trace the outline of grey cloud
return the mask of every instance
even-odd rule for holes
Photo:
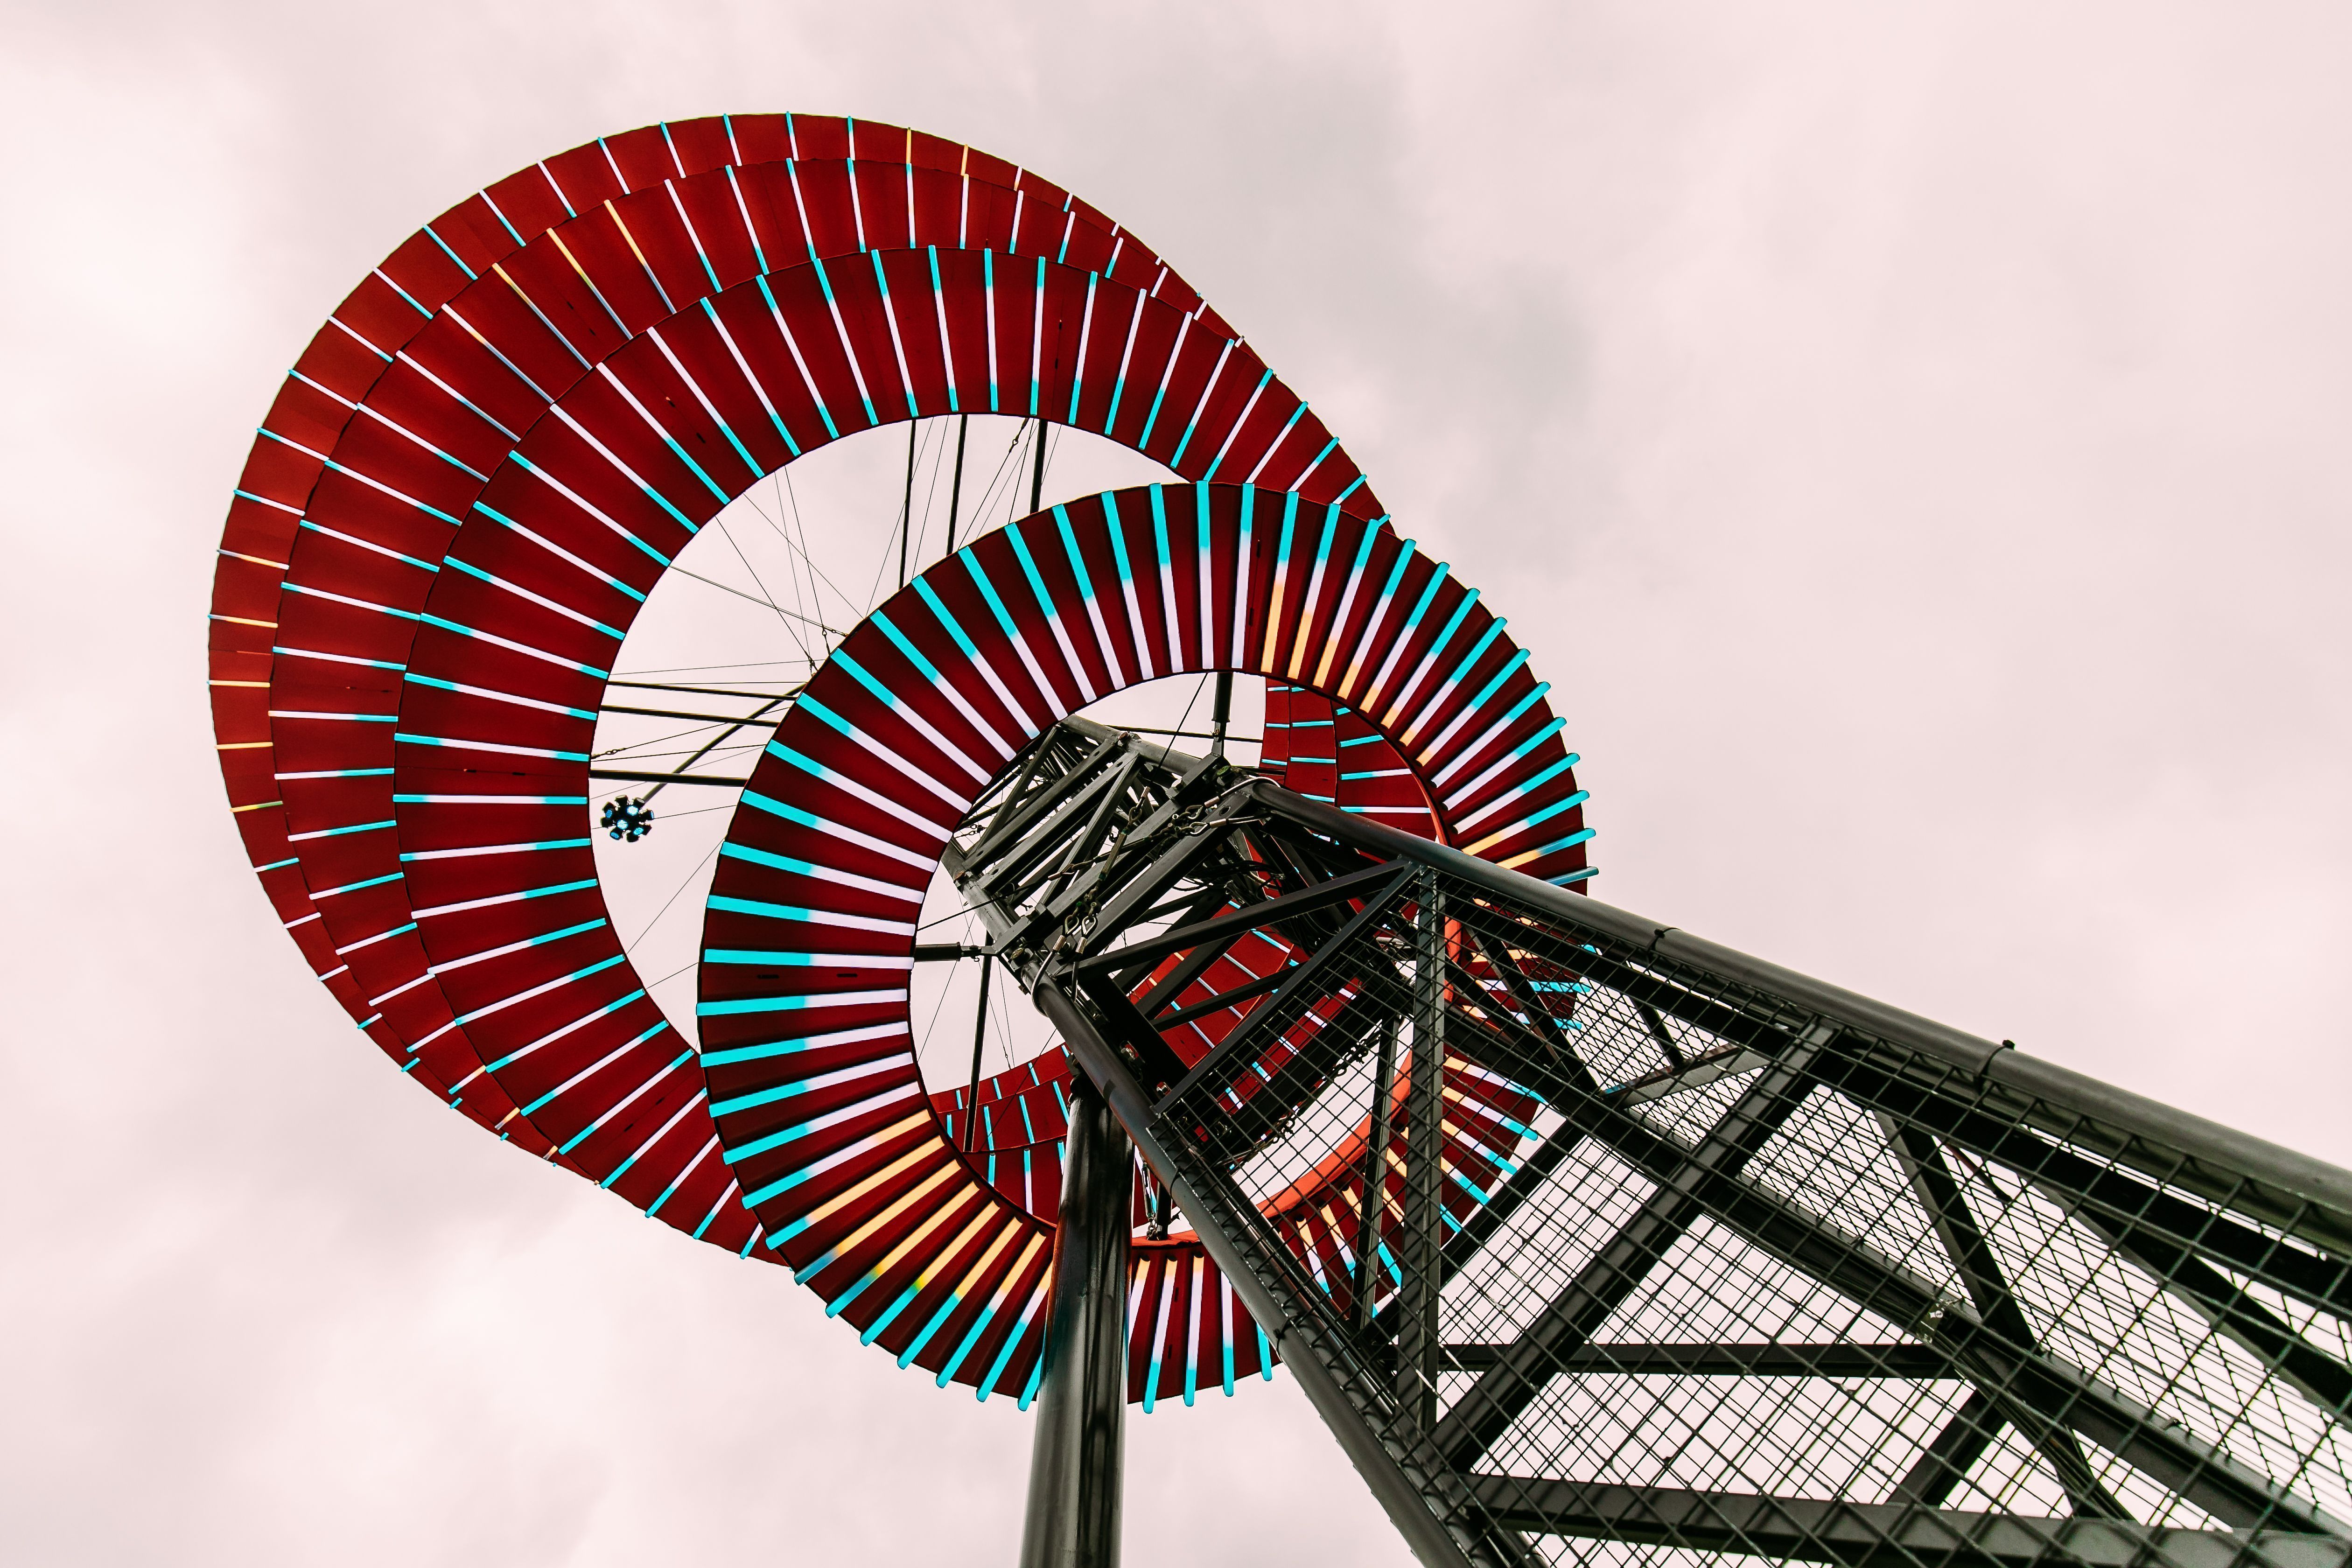
[[[2347,931],[2347,472],[2337,450],[2352,404],[2342,16],[2321,7],[2223,16],[2188,7],[1526,7],[412,5],[408,7],[11,5],[0,95],[11,147],[0,311],[8,473],[0,705],[14,835],[0,936],[13,1003],[0,1070],[9,1117],[0,1553],[19,1563],[658,1563],[704,1555],[1003,1561],[1017,1533],[1026,1424],[893,1370],[780,1276],[709,1255],[483,1137],[396,1082],[306,976],[246,872],[209,759],[197,640],[223,501],[278,374],[327,310],[387,247],[466,190],[602,131],[721,109],[842,109],[966,137],[1072,184],[1182,264],[1367,462],[1403,528],[1456,563],[1536,651],[1593,788],[1601,895],[2342,1162],[2352,1154],[2338,982]],[[1403,1556],[1287,1383],[1135,1422],[1130,1562]]]

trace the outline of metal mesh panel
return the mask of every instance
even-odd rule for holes
[[[2168,1185],[2168,1170],[2038,1131],[1983,1083],[1749,989],[1511,909],[1485,889],[1431,877],[1424,885],[1448,915],[1446,1016],[1412,1017],[1418,972],[1400,910],[1367,993],[1446,1042],[1449,1086],[1502,1080],[1542,1105],[1508,1142],[1448,1162],[1444,1177],[1474,1208],[1449,1204],[1443,1220],[1459,1263],[1444,1287],[1432,1440],[1489,1510],[1480,1550],[1510,1553],[1509,1535],[1553,1560],[1657,1558],[1752,1538],[1769,1557],[1941,1557],[1998,1514],[2053,1556],[2099,1554],[2055,1521],[2105,1519],[2106,1549],[2184,1562],[2284,1549],[2267,1531],[2326,1542],[2352,1517],[2342,1403],[2343,1292],[2315,1290],[2334,1265],[2291,1236]],[[1297,1112],[1281,1150],[1330,1149],[1370,1119],[1369,1077],[1351,1067]],[[1876,1545],[1839,1541],[1809,1516],[1748,1521],[1740,1499],[1866,1504]],[[1371,1331],[1349,1331],[1322,1269],[1317,1305],[1378,1373],[1404,1283],[1393,1266],[1373,1294]],[[2222,1226],[2243,1258],[2269,1254],[2301,1281],[2213,1267],[2199,1232]],[[1298,1173],[1265,1150],[1246,1164],[1245,1195],[1264,1206]],[[1391,1420],[1411,1424],[1420,1373],[1403,1365]],[[1539,1181],[1510,1181],[1562,1145]],[[2022,1169],[1997,1156],[2023,1147],[2042,1155]],[[1946,1540],[1912,1541],[1906,1515]],[[2303,1377],[2274,1353],[2292,1340]],[[1466,1220],[1494,1221],[1471,1247]],[[1384,1223],[1404,1223],[1391,1192]]]
[[[1458,1563],[1778,1561],[2342,1564],[2352,1552],[2352,1287],[2347,1206],[2314,1200],[2251,1142],[2170,1129],[2165,1114],[1931,1026],[1512,875],[1203,767],[1130,814],[1139,827],[1051,898],[1002,916],[1014,963],[1150,1163],[1425,1560]]]

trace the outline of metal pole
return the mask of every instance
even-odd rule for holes
[[[974,1130],[978,1121],[977,1091],[981,1079],[982,1051],[988,1017],[988,999],[992,963],[992,952],[982,956],[970,1087],[962,1146],[967,1152],[972,1148]]]
[[[969,415],[960,416],[954,469],[951,483],[950,506],[947,525],[943,554],[952,554],[959,514],[961,486],[963,473],[966,439],[968,436]]]
[[[898,584],[902,589],[908,582],[909,539],[911,530],[911,495],[915,476],[919,421],[909,421],[909,439],[899,536]]]
[[[1216,671],[1213,707],[1212,739],[1213,754],[1223,756],[1230,716],[1234,673],[1227,669]]]
[[[1073,1074],[1048,1320],[1020,1568],[1116,1568],[1119,1556],[1123,1424],[1127,1403],[1125,1292],[1131,1236],[1132,1144],[1095,1085],[1082,1074]]]
[[[1032,994],[1040,1010],[1062,1033],[1085,1078],[1106,1087],[1122,1126],[1142,1131],[1142,1150],[1156,1175],[1175,1188],[1180,1205],[1194,1219],[1202,1245],[1252,1317],[1260,1324],[1289,1325],[1286,1300],[1253,1268],[1253,1257],[1236,1238],[1253,1234],[1239,1212],[1220,1216],[1213,1188],[1188,1184],[1152,1130],[1151,1102],[1136,1084],[1124,1058],[1112,1050],[1053,977],[1039,982]],[[1285,1357],[1297,1383],[1421,1563],[1431,1568],[1471,1568],[1470,1560],[1422,1489],[1437,1472],[1434,1454],[1417,1455],[1417,1469],[1408,1472],[1396,1447],[1382,1439],[1366,1415],[1363,1392],[1343,1383],[1330,1363],[1314,1352],[1309,1328],[1285,1325],[1279,1331],[1278,1343],[1300,1346],[1303,1353]]]
[[[1424,1432],[1434,1428],[1441,1343],[1439,1314],[1443,1256],[1441,1163],[1445,1005],[1444,979],[1445,937],[1442,894],[1435,871],[1428,870],[1421,878],[1416,931],[1412,1052],[1407,1114],[1407,1152],[1402,1236],[1402,1313],[1399,1330],[1396,1392],[1400,1406]]]
[[[1034,446],[1030,508],[1032,515],[1041,507],[1042,485],[1045,461],[1045,447],[1046,426],[1041,416],[1033,421],[1033,437]]]
[[[1360,1329],[1370,1314],[1369,1303],[1375,1288],[1381,1222],[1386,1204],[1387,1156],[1392,1139],[1393,1079],[1399,1021],[1392,1013],[1381,1020],[1368,1144],[1365,1152],[1355,1248],[1357,1266],[1349,1309],[1350,1324]]]

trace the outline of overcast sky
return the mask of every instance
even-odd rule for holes
[[[0,1245],[0,1557],[16,1563],[458,1564],[1009,1561],[1018,1534],[1027,1422],[892,1368],[776,1271],[740,1265],[488,1140],[396,1079],[309,976],[244,866],[213,760],[201,666],[207,584],[229,488],[285,366],[349,287],[425,218],[513,168],[607,131],[723,110],[845,111],[965,139],[1062,182],[1144,236],[1204,291],[1367,466],[1401,523],[1512,618],[1584,758],[1601,897],[2330,1158],[2352,1163],[2342,957],[2352,931],[2347,794],[2352,386],[2352,21],[2340,7],[1995,5],[1421,6],[670,4],[130,5],[0,5],[0,397],[6,399],[0,749],[8,764]],[[1403,1554],[1287,1380],[1130,1423],[1129,1563],[1402,1561]]]

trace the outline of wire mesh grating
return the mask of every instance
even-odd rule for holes
[[[1993,1048],[1731,954],[1721,960],[1620,912],[1209,769],[1139,798],[1114,841],[1003,918],[1014,963],[1107,1090],[1154,1171],[1397,1515],[1400,1494],[1441,1532],[1411,1537],[1427,1560],[1501,1563],[1764,1561],[2343,1564],[2352,1554],[2347,1213],[2215,1146],[1998,1062]]]

